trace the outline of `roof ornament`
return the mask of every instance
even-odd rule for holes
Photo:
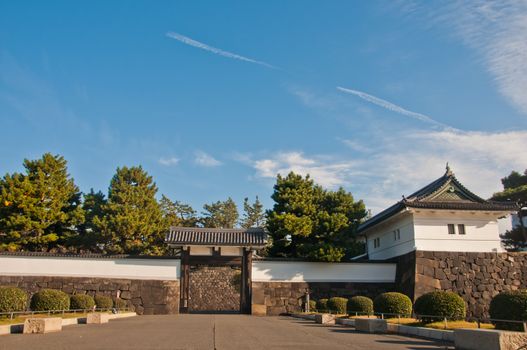
[[[450,167],[448,161],[446,164],[446,171],[445,175],[450,176],[454,175],[454,174]]]

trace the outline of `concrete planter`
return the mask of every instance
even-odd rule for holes
[[[355,327],[357,331],[360,331],[370,333],[386,333],[387,331],[387,324],[386,320],[382,319],[370,319],[359,318],[355,319]]]
[[[454,331],[455,348],[462,350],[517,350],[527,347],[527,333],[481,329],[458,329]]]
[[[323,314],[316,314],[315,317],[315,322],[319,324],[326,324],[333,325],[335,324],[336,316],[331,314],[327,314],[325,313]]]
[[[62,330],[62,318],[50,317],[48,318],[27,318],[24,323],[23,334],[30,334],[34,333],[41,334],[53,332],[57,332]]]
[[[89,313],[87,316],[86,323],[89,324],[99,324],[108,323],[108,322],[110,318],[110,314],[100,313]]]
[[[355,325],[355,319],[339,318],[337,318],[336,321],[337,324],[341,324],[342,325],[354,327]]]
[[[387,323],[387,329],[389,333],[414,336],[431,339],[443,341],[454,342],[454,331],[434,329],[422,327],[417,327],[395,324]]]

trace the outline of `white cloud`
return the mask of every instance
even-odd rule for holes
[[[159,164],[163,165],[164,166],[174,166],[178,164],[180,160],[178,158],[174,157],[168,157],[166,158],[161,158],[158,160]]]
[[[333,188],[347,184],[346,176],[353,173],[353,168],[354,162],[350,161],[334,161],[325,157],[318,156],[306,157],[302,152],[292,152],[279,152],[268,157],[254,161],[253,166],[257,173],[256,175],[263,178],[275,178],[277,174],[286,175],[291,171],[305,176],[309,174],[318,184],[328,188]]]
[[[168,32],[166,35],[171,38],[179,41],[185,44],[201,49],[208,51],[221,56],[229,58],[243,61],[264,66],[273,69],[278,69],[274,66],[265,62],[253,59],[233,53],[217,48],[208,45],[178,33],[172,32]]]
[[[441,123],[426,115],[408,110],[401,107],[390,102],[364,92],[356,90],[341,87],[337,87],[337,90],[350,94],[357,96],[362,99],[386,109],[402,115],[408,116],[415,119],[438,126],[445,127],[449,127],[442,123]]]
[[[202,151],[196,151],[195,154],[195,158],[194,160],[196,164],[207,167],[214,167],[222,165],[222,163],[221,162],[210,155]]]
[[[527,114],[527,51],[527,1],[523,0],[495,1],[476,0],[472,1],[438,2],[428,2],[414,3],[410,6],[402,6],[403,11],[423,20],[427,24],[439,25],[450,29],[467,44],[481,54],[483,63],[494,78],[500,92],[522,113]]]

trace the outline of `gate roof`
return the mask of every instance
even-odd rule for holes
[[[235,229],[206,228],[184,227],[171,227],[169,232],[165,235],[165,241],[167,244],[180,246],[187,245],[225,246],[252,247],[264,247],[267,243],[267,234],[263,228]]]

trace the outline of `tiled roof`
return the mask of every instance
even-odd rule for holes
[[[7,251],[0,252],[0,256],[11,256],[34,257],[44,257],[67,258],[90,259],[172,259],[175,257],[169,256],[157,256],[135,255],[122,254],[116,255],[105,254],[89,253],[62,253],[44,252],[22,251],[11,252]]]
[[[263,228],[235,229],[201,228],[179,227],[172,227],[166,235],[165,240],[166,243],[176,245],[199,245],[222,246],[264,247],[267,243],[267,235]]]
[[[517,204],[513,202],[502,202],[490,201],[483,199],[470,191],[461,184],[447,165],[447,171],[443,176],[413,193],[409,196],[404,198],[400,201],[361,224],[358,229],[359,234],[365,230],[378,224],[396,214],[406,208],[413,208],[455,210],[494,211],[517,211]]]

